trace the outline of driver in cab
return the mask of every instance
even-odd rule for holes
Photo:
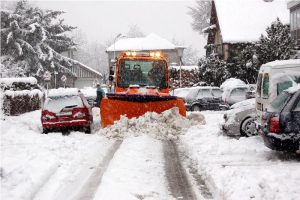
[[[154,62],[153,63],[152,68],[148,73],[148,77],[149,83],[151,86],[155,86],[159,87],[162,83],[164,79],[165,74],[164,73],[164,68],[163,63],[161,63],[156,61]]]

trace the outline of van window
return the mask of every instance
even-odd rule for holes
[[[294,111],[298,111],[296,112],[300,111],[300,98],[298,98],[297,102],[298,100],[298,102],[293,110]]]
[[[294,84],[290,81],[286,81],[284,82],[278,83],[277,86],[277,95],[278,95],[284,90],[292,86]]]
[[[261,88],[262,78],[262,74],[260,74],[258,75],[257,84],[257,96],[261,97],[259,96],[261,96]]]
[[[265,74],[263,80],[263,89],[262,87],[263,91],[263,98],[268,98],[269,96],[269,74]]]

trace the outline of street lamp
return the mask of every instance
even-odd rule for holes
[[[180,71],[179,69],[180,73],[179,71],[180,78],[179,76],[179,84],[181,89],[182,85],[182,72],[181,74],[182,69],[181,71],[182,65],[182,59],[184,48],[185,47],[177,47],[176,50],[177,48],[177,53],[179,57],[180,61],[179,60],[180,66]]]

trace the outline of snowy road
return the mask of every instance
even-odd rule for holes
[[[142,120],[126,124],[127,133],[122,135],[122,140],[114,134],[124,129],[124,120],[121,124],[122,129],[115,128],[111,135],[96,133],[89,135],[79,132],[73,132],[68,136],[63,136],[59,133],[40,134],[41,128],[40,121],[40,110],[17,117],[8,117],[1,122],[1,199],[50,199],[110,199],[141,200],[160,199],[164,200],[177,199],[299,199],[300,193],[298,186],[300,185],[300,157],[296,155],[287,155],[271,151],[264,146],[260,137],[234,139],[225,136],[219,132],[219,124],[222,120],[222,112],[204,112],[207,121],[207,125],[194,125],[186,129],[181,129],[171,123],[182,123],[178,118],[167,122],[173,126],[169,129],[151,116]],[[165,134],[165,130],[171,130],[179,136],[179,140],[170,141],[159,137],[159,134]],[[94,112],[96,120],[99,112]],[[96,121],[96,130],[100,123]],[[176,136],[168,132],[171,138]],[[135,125],[130,127],[131,123]]]

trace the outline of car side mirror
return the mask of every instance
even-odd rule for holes
[[[110,82],[114,81],[114,75],[110,75],[109,77],[109,81],[112,81]]]

